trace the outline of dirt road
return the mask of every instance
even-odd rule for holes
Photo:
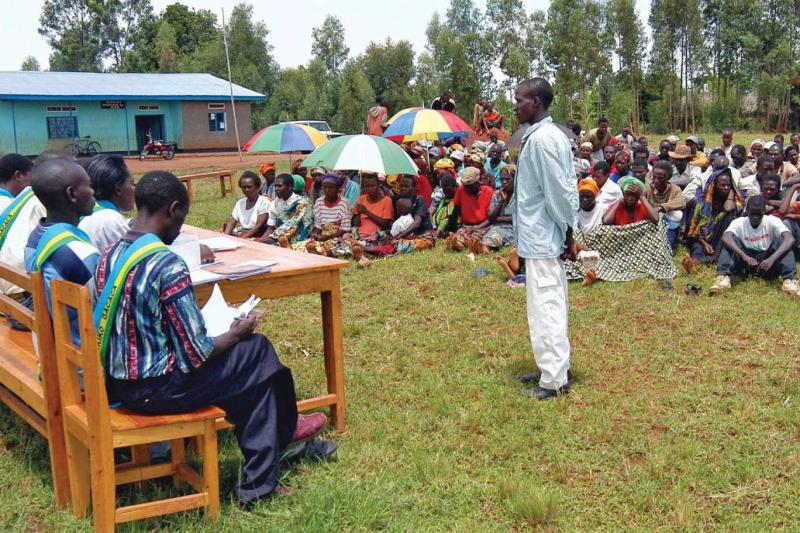
[[[247,168],[257,170],[259,166],[265,162],[288,161],[290,157],[289,154],[251,154],[243,153],[241,162],[236,152],[216,152],[212,153],[177,154],[174,159],[168,161],[163,158],[152,156],[140,162],[136,156],[126,157],[126,163],[132,174],[139,175],[154,170],[167,170],[172,172],[179,171],[183,174],[193,170],[198,171],[216,169],[240,169]],[[294,154],[293,158],[302,157]]]

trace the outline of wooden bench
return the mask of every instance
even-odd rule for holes
[[[217,407],[209,407],[185,414],[149,416],[121,409],[111,409],[108,404],[104,374],[97,344],[92,312],[93,305],[87,288],[61,280],[53,280],[51,289],[58,386],[63,411],[72,507],[75,517],[86,516],[90,501],[96,532],[114,531],[115,524],[158,516],[191,509],[205,508],[209,517],[217,517],[219,510],[219,490],[216,421],[225,414]],[[175,486],[187,482],[197,493],[116,508],[115,486],[121,484],[150,479],[172,475]],[[162,465],[136,464],[114,467],[114,448],[139,446],[168,440],[172,444],[172,461]],[[202,476],[185,462],[184,442],[185,438],[196,438],[202,458]],[[70,308],[76,310],[81,342],[80,349],[73,344],[68,312]],[[83,371],[83,392],[79,384],[78,369]]]
[[[36,334],[39,358],[34,348],[32,333],[13,330],[7,320],[0,320],[0,399],[13,411],[47,439],[48,444],[56,503],[61,508],[66,507],[69,499],[69,483],[65,442],[57,379],[46,379],[45,376],[55,376],[55,352],[52,325],[46,302],[41,274],[35,273],[31,275],[0,262],[0,277],[30,293],[33,297],[35,311],[30,310],[12,298],[0,293],[0,312],[15,319]],[[40,361],[42,378],[40,381]]]
[[[191,202],[194,202],[193,184],[192,186],[194,180],[211,178],[219,178],[221,197],[225,197],[228,193],[233,194],[234,190],[234,171],[230,170],[219,171],[202,173],[178,176],[179,180],[186,186],[188,195]]]

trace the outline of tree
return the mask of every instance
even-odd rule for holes
[[[89,0],[45,0],[39,20],[40,26],[38,32],[46,38],[53,51],[50,57],[50,70],[94,72],[102,70],[101,60],[109,46],[108,28],[113,24],[113,14],[110,4]]]
[[[40,65],[37,59],[33,56],[27,56],[23,61],[20,67],[20,71],[41,71]]]
[[[356,61],[350,60],[344,66],[341,73],[341,84],[339,90],[339,108],[333,120],[333,126],[337,131],[359,133],[364,131],[365,118],[369,108],[374,102],[375,94],[364,72]]]
[[[610,71],[610,40],[606,34],[606,20],[603,6],[595,0],[553,0],[549,8],[545,28],[546,33],[545,56],[549,65],[555,72],[555,88],[561,96],[566,99],[565,108],[569,118],[573,118],[576,105],[580,106],[582,123],[590,122],[590,93],[599,89],[599,81],[602,75]]]
[[[157,66],[158,72],[167,73],[180,71],[180,63],[177,51],[177,39],[175,30],[166,20],[162,20],[159,26],[157,36],[154,43],[157,51]]]
[[[126,58],[131,52],[139,34],[144,31],[146,27],[155,24],[155,18],[150,0],[119,0],[109,3],[112,7],[107,30],[108,46],[106,53],[112,60],[112,71],[127,71]]]
[[[349,48],[345,45],[344,28],[340,20],[336,16],[328,15],[325,19],[321,26],[313,28],[312,33],[312,54],[321,60],[329,74],[338,76],[349,53]]]
[[[176,38],[177,52],[180,57],[187,57],[196,53],[204,46],[215,41],[219,35],[216,15],[208,10],[196,10],[179,3],[175,3],[166,7],[160,17],[162,21],[168,22],[175,32]]]
[[[370,43],[363,54],[358,59],[359,64],[371,87],[373,95],[384,95],[390,109],[397,110],[415,105],[415,100],[411,83],[415,76],[414,55],[412,45],[407,41],[394,42],[389,38],[383,43]]]
[[[269,124],[301,118],[303,102],[306,89],[310,83],[309,77],[304,66],[286,69],[281,72],[274,91],[269,99],[263,118],[263,124]]]
[[[635,0],[610,0],[607,7],[609,27],[613,35],[615,46],[614,50],[619,62],[619,70],[617,74],[618,89],[630,92],[631,97],[629,121],[635,132],[639,130],[640,110],[640,96],[642,81],[642,73],[645,39],[639,19],[635,9]]]
[[[334,115],[337,108],[337,104],[331,100],[331,87],[335,85],[338,94],[338,83],[331,83],[326,66],[320,58],[313,58],[309,64],[307,71],[309,82],[303,90],[304,97],[301,112],[302,118],[326,120],[331,120]]]
[[[499,68],[506,78],[504,85],[508,91],[521,81],[530,77],[530,63],[528,53],[529,48],[526,42],[528,18],[522,0],[487,0],[486,15],[491,27],[489,35],[493,49],[494,56],[499,58]]]

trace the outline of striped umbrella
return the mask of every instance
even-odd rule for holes
[[[389,126],[384,133],[384,137],[396,142],[408,142],[422,140],[444,140],[456,135],[467,136],[472,132],[470,126],[455,114],[445,111],[420,108],[408,108],[397,113],[388,121]]]
[[[253,153],[270,152],[276,153],[297,152],[310,152],[327,142],[327,137],[316,129],[305,125],[286,123],[280,123],[275,125],[261,129],[251,137],[243,147],[242,151]]]
[[[346,135],[331,140],[310,154],[304,161],[305,166],[309,167],[318,166],[333,170],[351,170],[389,175],[394,174],[416,175],[418,170],[416,165],[401,147],[394,143],[381,137],[366,135]]]

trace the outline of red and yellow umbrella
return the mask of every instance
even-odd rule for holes
[[[445,111],[420,108],[409,108],[396,113],[388,122],[389,126],[382,136],[396,142],[408,142],[422,140],[444,140],[454,136],[468,136],[471,131],[470,126],[455,114]]]

